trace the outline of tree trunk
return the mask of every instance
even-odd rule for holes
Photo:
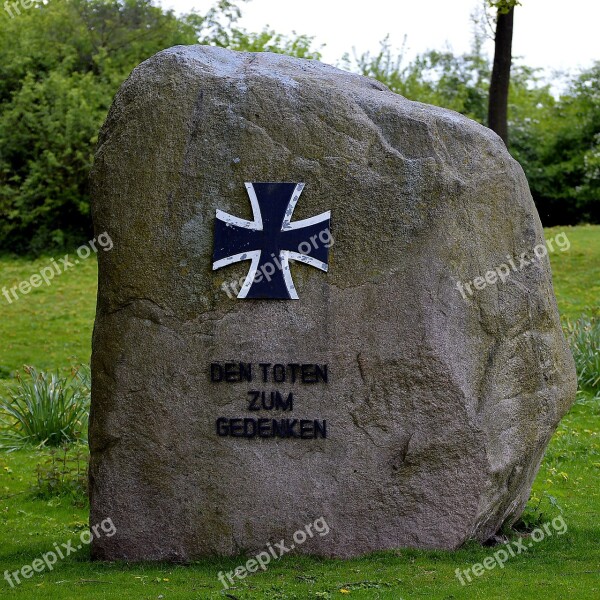
[[[489,94],[488,119],[488,126],[499,135],[508,147],[508,99],[512,53],[512,46],[514,11],[514,7],[504,14],[498,10],[495,38],[495,48],[493,68],[491,78]]]

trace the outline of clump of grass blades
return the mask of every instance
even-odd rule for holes
[[[566,321],[566,330],[577,368],[579,388],[596,394],[600,393],[600,318],[596,316],[589,317],[584,316],[575,321]]]
[[[12,450],[29,445],[46,446],[57,446],[85,438],[87,430],[90,400],[90,373],[88,367],[82,366],[72,370],[70,377],[61,375],[57,372],[39,372],[33,367],[24,367],[25,375],[18,374],[16,383],[5,385],[0,402],[0,413],[2,417],[0,428],[0,449]]]

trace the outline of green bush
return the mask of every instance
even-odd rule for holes
[[[528,178],[532,194],[544,225],[573,224],[584,222],[600,223],[600,109],[600,61],[596,61],[593,66],[569,78],[565,92],[556,100],[549,97],[549,89],[526,89],[519,99],[519,106],[511,105],[511,151],[523,167]],[[515,116],[521,117],[521,127],[516,129],[514,121]]]
[[[319,58],[318,50],[312,50],[312,38],[301,35],[283,36],[268,28],[258,33],[250,33],[236,25],[241,13],[236,0],[215,0],[215,5],[204,14],[195,13],[179,16],[173,11],[163,9],[156,0],[39,0],[12,20],[4,10],[0,10],[0,192],[0,251],[38,254],[78,245],[88,240],[92,234],[89,200],[88,178],[99,130],[116,91],[134,67],[161,50],[172,46],[202,43],[242,50],[280,52],[306,58]]]
[[[567,334],[576,365],[580,389],[591,392],[595,394],[600,393],[600,319],[596,316],[589,317],[584,316],[575,321],[567,321],[566,326]]]
[[[4,393],[0,400],[0,414],[2,418],[0,429],[0,448],[11,450],[32,444],[40,446],[56,446],[82,439],[86,437],[90,400],[90,375],[88,367],[81,367],[73,370],[70,378],[57,373],[39,372],[34,367],[25,367],[25,376],[18,375],[16,383],[4,385]]]

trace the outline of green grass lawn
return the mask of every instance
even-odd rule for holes
[[[564,252],[559,250],[550,254],[555,291],[561,316],[572,319],[576,319],[583,313],[593,314],[598,312],[600,305],[600,226],[579,226],[545,229],[545,236],[547,240],[552,239],[559,233],[564,232],[571,244],[570,248]]]
[[[91,256],[53,279],[50,286],[44,284],[23,295],[9,304],[4,295],[0,295],[0,375],[20,369],[24,364],[34,365],[40,369],[52,369],[89,361],[91,349],[91,336],[95,311],[97,283],[97,265],[95,256]],[[0,257],[0,286],[9,290],[50,264],[50,257],[42,258],[33,261],[21,258]]]
[[[225,592],[216,578],[219,571],[230,571],[248,559],[211,559],[184,566],[156,564],[90,563],[87,546],[57,564],[53,570],[37,573],[14,588],[0,578],[0,598],[107,598],[174,599],[178,598],[283,599],[332,598],[383,599],[542,598],[547,599],[600,598],[600,437],[600,407],[598,400],[582,394],[554,435],[536,480],[526,516],[542,525],[561,515],[568,530],[561,536],[554,532],[535,544],[529,536],[524,537],[527,550],[462,587],[455,575],[455,569],[465,570],[500,549],[470,544],[455,553],[405,550],[379,553],[348,561],[315,559],[290,555],[243,580]],[[0,295],[0,363],[5,374],[29,363],[44,369],[88,361],[95,300],[96,262],[91,258],[56,278],[51,286],[37,289],[10,305]],[[38,498],[32,491],[36,481],[36,466],[47,458],[48,450],[25,450],[0,454],[0,572],[17,570],[60,544],[76,540],[87,523],[88,509],[68,497]],[[571,227],[545,231],[548,239],[565,230],[572,246],[569,251],[551,254],[560,314],[571,319],[598,312],[600,292],[600,227]],[[37,272],[49,259],[33,261],[0,257],[0,285],[11,286]]]

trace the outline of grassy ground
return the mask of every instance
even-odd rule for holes
[[[25,364],[30,364],[42,369],[51,369],[81,362],[89,362],[92,329],[95,310],[97,283],[97,265],[95,256],[80,262],[53,279],[50,286],[44,284],[32,290],[26,295],[20,295],[16,301],[9,290],[51,264],[49,257],[33,261],[21,258],[0,257],[0,285],[6,288],[12,301],[10,305],[4,295],[0,295],[0,377],[20,368]]]
[[[555,291],[561,316],[576,320],[582,313],[592,314],[598,312],[600,305],[600,226],[579,226],[545,229],[545,239],[550,240],[561,233],[565,233],[571,245],[567,251],[556,251],[550,254]]]
[[[536,481],[525,518],[537,525],[562,517],[567,529],[563,535],[550,526],[544,540],[535,543],[530,536],[524,536],[525,551],[462,587],[455,575],[455,569],[467,569],[499,550],[471,544],[455,553],[399,550],[347,561],[319,560],[290,555],[236,584],[235,589],[223,590],[217,579],[218,571],[231,571],[247,559],[216,559],[187,566],[90,563],[86,546],[56,564],[53,570],[36,573],[13,588],[0,578],[0,598],[118,598],[163,599],[190,598],[286,599],[327,598],[387,599],[538,598],[600,598],[600,486],[600,407],[597,399],[582,395],[554,434]],[[88,360],[95,296],[95,261],[89,259],[57,278],[52,286],[37,289],[10,305],[0,295],[0,363],[7,373],[26,363],[46,368]],[[49,451],[25,450],[0,456],[0,572],[17,570],[59,545],[73,540],[76,547],[80,533],[87,527],[88,509],[69,497],[40,498],[35,496],[36,466],[45,462]],[[597,312],[600,293],[600,227],[577,227],[546,230],[547,239],[564,230],[571,243],[571,250],[550,255],[561,315],[575,319],[583,312]],[[48,260],[31,261],[0,258],[0,285],[12,286],[44,267]]]

